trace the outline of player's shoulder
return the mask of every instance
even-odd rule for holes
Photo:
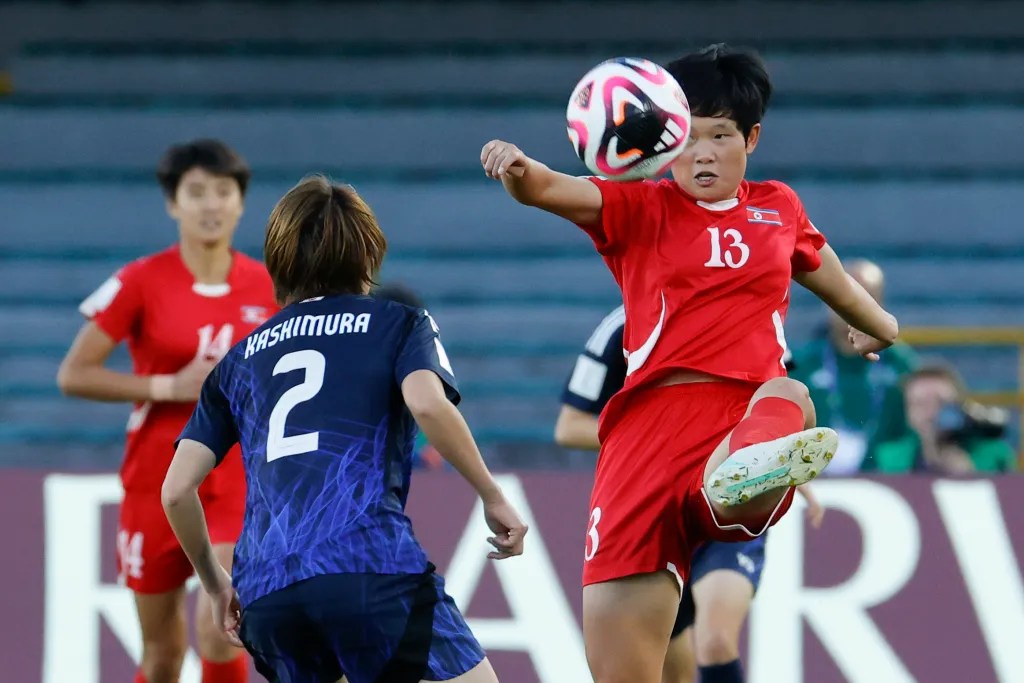
[[[376,305],[382,313],[403,325],[410,330],[418,324],[429,325],[434,332],[438,332],[436,323],[426,308],[411,305],[391,300],[379,300],[375,299]]]
[[[255,258],[241,251],[233,250],[233,256],[236,261],[236,266],[241,274],[248,276],[253,276],[270,279],[263,261]]]
[[[249,295],[255,290],[263,293],[268,299],[273,300],[273,282],[262,260],[254,258],[244,253],[233,250],[233,259],[231,279],[234,286],[238,287]]]
[[[598,356],[603,355],[612,341],[621,338],[625,322],[625,307],[621,305],[607,314],[595,328],[588,340],[585,347],[588,352]]]
[[[121,281],[135,280],[140,281],[162,276],[175,267],[181,261],[176,245],[160,251],[141,256],[127,263],[120,268],[115,275]]]
[[[765,181],[747,181],[747,197],[749,203],[777,200],[783,200],[795,208],[802,206],[800,200],[795,190],[784,182],[776,180],[767,180]]]
[[[370,312],[374,312],[383,317],[412,324],[419,318],[426,318],[427,314],[426,309],[396,301],[388,299],[366,296],[366,304]]]

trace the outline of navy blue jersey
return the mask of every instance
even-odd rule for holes
[[[623,387],[627,366],[622,343],[625,320],[624,307],[620,306],[608,314],[589,337],[583,352],[579,356],[562,394],[562,402],[585,412],[598,415],[613,395]]]
[[[401,395],[400,384],[413,371],[427,369],[441,377],[450,401],[459,402],[457,385],[435,323],[425,310],[364,296],[347,295],[312,299],[288,306],[231,349],[206,380],[194,414],[180,437],[204,443],[220,460],[237,440],[241,445],[248,486],[243,530],[235,551],[234,580],[242,604],[316,575],[343,573],[403,574],[424,572],[428,562],[404,513],[416,427]]]

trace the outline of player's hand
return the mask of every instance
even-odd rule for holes
[[[489,178],[501,180],[506,174],[517,177],[522,177],[526,170],[528,159],[524,153],[513,144],[499,140],[493,140],[484,145],[481,152],[481,163],[486,174]]]
[[[227,571],[220,567],[221,577],[215,590],[209,593],[212,605],[214,622],[225,635],[226,639],[233,645],[240,647],[244,647],[239,635],[241,612],[240,604],[237,594],[232,585],[231,578]]]
[[[502,496],[498,500],[484,501],[484,512],[486,521],[489,528],[495,535],[486,540],[496,549],[488,554],[488,559],[502,559],[523,554],[524,538],[528,528],[512,505]]]
[[[861,356],[870,361],[874,362],[879,360],[878,352],[890,347],[891,343],[886,341],[880,340],[852,327],[849,327],[848,339],[853,347]]]
[[[808,521],[813,529],[820,529],[822,525],[825,514],[825,509],[815,497],[807,497],[806,517]]]
[[[825,514],[825,507],[819,502],[810,485],[807,484],[797,487],[797,492],[804,498],[806,505],[806,517],[812,528],[819,529],[822,525]]]
[[[171,401],[188,402],[193,402],[198,400],[204,381],[215,366],[218,360],[207,357],[197,357],[173,376],[172,393]]]

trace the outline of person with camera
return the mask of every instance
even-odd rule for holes
[[[833,312],[827,310],[827,318],[815,338],[793,352],[794,369],[788,375],[807,386],[816,409],[818,423],[831,425],[839,434],[839,447],[826,473],[831,476],[851,475],[875,469],[874,456],[879,443],[903,438],[911,434],[905,417],[901,379],[915,367],[918,361],[916,353],[905,343],[897,342],[876,362],[866,361],[849,342],[847,324]],[[864,259],[856,259],[844,264],[851,278],[860,284],[879,304],[884,305],[885,275],[880,265]]]
[[[959,475],[977,472],[1003,472],[1015,469],[1016,455],[1012,447],[1005,439],[1007,416],[1004,410],[983,406],[967,398],[964,382],[955,369],[945,363],[937,361],[923,364],[904,379],[905,410],[911,433],[905,437],[879,444],[875,454],[877,471],[884,473],[927,472],[950,475]]]

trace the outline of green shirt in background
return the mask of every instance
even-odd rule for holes
[[[899,343],[881,353],[881,360],[874,363],[857,356],[848,356],[836,352],[827,338],[819,338],[793,352],[794,369],[788,375],[807,385],[816,410],[818,425],[832,427],[841,433],[841,450],[843,437],[854,435],[864,441],[864,456],[859,465],[859,469],[868,471],[876,469],[875,457],[879,443],[899,439],[908,434],[901,381],[917,364],[917,355],[909,346]],[[832,466],[839,465],[834,474],[851,473],[858,470],[856,462],[846,466],[834,461]]]
[[[1012,446],[1002,439],[980,438],[970,440],[964,445],[964,449],[970,457],[976,471],[990,473],[1011,471],[1015,469],[1017,456]],[[918,461],[921,446],[919,437],[914,432],[900,439],[878,444],[876,450],[874,460],[878,471],[884,473],[904,473],[914,471],[920,468]]]

